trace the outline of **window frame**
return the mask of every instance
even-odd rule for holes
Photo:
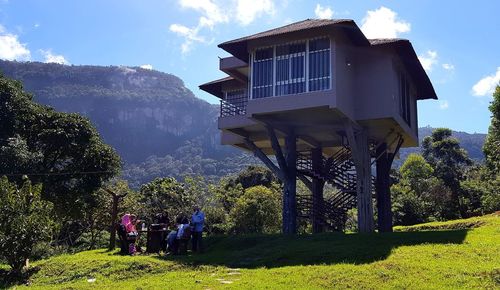
[[[250,53],[250,79],[248,83],[248,92],[249,99],[258,99],[272,97],[286,96],[299,94],[319,92],[333,90],[333,75],[335,58],[333,57],[334,51],[334,41],[332,37],[328,35],[323,35],[321,36],[305,39],[299,39],[288,42],[254,48]],[[291,77],[291,67],[290,63],[291,59],[290,55],[303,55],[304,57],[303,66],[305,86],[304,92],[289,94],[284,94],[278,95],[276,92],[276,87],[278,84],[276,73],[277,69],[277,63],[276,48],[285,45],[291,45],[295,43],[305,43],[305,51],[299,53],[287,54],[289,66],[288,70],[289,72],[289,84],[293,84]],[[309,66],[310,60],[310,41],[318,39],[328,39],[329,48],[320,50],[318,51],[328,51],[329,58],[328,69],[328,77],[314,78],[317,79],[328,79],[328,89],[310,91],[310,70]],[[271,48],[273,49],[272,80],[272,92],[271,96],[255,98],[254,93],[254,65],[256,52],[259,50]]]

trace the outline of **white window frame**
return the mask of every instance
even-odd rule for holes
[[[285,56],[276,56],[276,46],[288,45],[296,43],[305,43],[306,47],[305,52],[291,54],[285,55],[290,60],[291,57],[300,55],[304,56],[304,78],[291,79],[291,65],[289,62],[289,77],[288,84],[292,84],[298,81],[305,81],[305,91],[297,94],[309,93],[309,81],[312,80],[329,79],[329,88],[322,90],[312,91],[315,92],[324,91],[333,89],[333,84],[332,65],[334,61],[332,53],[334,50],[334,44],[333,40],[330,36],[326,35],[302,40],[297,40],[290,42],[269,46],[260,47],[252,50],[250,53],[250,78],[248,92],[249,99],[254,99],[253,92],[254,87],[253,84],[253,77],[255,57],[256,51],[272,47],[273,49],[273,55],[272,92],[271,97],[276,97],[276,85],[286,84],[285,81],[276,82],[276,71],[277,69],[276,64],[277,58],[283,59]],[[329,76],[311,79],[309,70],[310,54],[309,45],[311,40],[321,39],[326,38],[329,40],[329,48],[315,51],[313,53],[325,51],[329,51],[330,63],[327,65]],[[268,87],[266,86],[261,86],[256,88]],[[283,97],[288,95],[279,95]]]

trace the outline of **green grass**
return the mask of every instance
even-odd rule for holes
[[[160,257],[156,255],[144,256],[122,256],[102,250],[89,251],[71,255],[63,255],[32,263],[40,269],[31,277],[31,285],[27,288],[38,289],[217,289],[222,288],[251,289],[304,289],[335,288],[372,289],[376,288],[393,289],[500,289],[500,215],[491,215],[482,217],[441,223],[431,223],[408,227],[396,227],[397,232],[382,234],[342,234],[332,233],[291,237],[278,235],[229,237],[214,237],[206,240],[206,253],[197,255]],[[22,284],[18,289],[27,287]],[[87,281],[95,278],[95,282]]]

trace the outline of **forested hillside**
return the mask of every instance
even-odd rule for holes
[[[36,101],[53,106],[58,110],[68,112],[77,112],[88,117],[95,125],[105,141],[116,149],[124,162],[124,176],[134,187],[160,176],[172,176],[179,178],[187,174],[203,175],[210,178],[215,178],[238,171],[248,165],[259,162],[252,156],[227,146],[219,145],[219,134],[216,122],[218,107],[196,97],[184,84],[182,80],[171,74],[135,67],[113,66],[72,66],[34,62],[14,62],[0,60],[0,71],[8,77],[21,80],[26,90],[32,93]],[[468,151],[472,159],[479,160],[483,158],[481,149],[486,134],[470,134],[462,132],[453,132],[454,136],[461,140],[461,146]],[[400,159],[395,161],[395,165],[399,166],[409,153],[419,151],[419,148],[401,149]],[[431,134],[433,128],[426,127],[418,129],[420,139]]]
[[[217,107],[195,97],[193,93],[185,87],[182,80],[170,74],[134,67],[72,66],[34,62],[18,62],[0,61],[0,70],[8,77],[23,81],[26,91],[33,93],[36,101],[52,106],[58,110],[68,112],[77,112],[88,117],[96,126],[106,142],[116,148],[125,163],[141,162],[151,155],[162,156],[173,152],[190,141],[196,141],[203,149],[205,155],[209,157],[222,158],[229,156],[232,151],[219,145],[219,137],[216,125]]]

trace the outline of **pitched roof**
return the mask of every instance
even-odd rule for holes
[[[222,99],[223,98],[222,85],[231,83],[238,82],[235,78],[234,78],[230,76],[223,78],[206,83],[199,86],[200,89]]]
[[[269,30],[248,36],[229,41],[219,44],[219,47],[223,48],[229,44],[256,39],[284,34],[292,32],[315,28],[337,24],[342,23],[350,24],[355,22],[349,19],[307,19],[305,20],[293,23],[280,27]]]
[[[369,45],[369,43],[354,21],[349,19],[307,19],[302,21],[297,22],[280,27],[255,34],[232,40],[219,44],[218,46],[241,60],[248,61],[247,46],[248,41],[267,38],[295,32],[317,29],[326,29],[336,27],[343,28],[350,39],[359,45]]]

